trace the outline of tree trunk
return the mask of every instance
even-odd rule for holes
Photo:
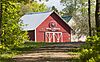
[[[0,38],[1,36],[1,30],[2,18],[2,3],[1,2],[3,1],[0,1]],[[1,44],[1,39],[0,42]]]
[[[91,36],[91,26],[90,15],[91,14],[90,9],[91,9],[90,6],[90,0],[88,0],[88,17],[89,29],[89,36]]]
[[[96,19],[96,24],[97,32],[100,32],[100,0],[96,0],[96,9],[95,18],[96,18],[95,21]]]

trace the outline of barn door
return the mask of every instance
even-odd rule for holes
[[[45,32],[45,41],[48,42],[62,42],[63,40],[62,32]]]

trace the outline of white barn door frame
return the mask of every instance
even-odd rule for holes
[[[63,37],[62,32],[45,32],[45,42],[63,42]]]

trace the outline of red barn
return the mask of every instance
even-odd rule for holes
[[[71,29],[67,23],[55,12],[53,11],[51,12],[43,12],[39,13],[41,12],[37,13],[30,13],[25,15],[21,17],[21,19],[25,25],[26,24],[28,25],[21,27],[24,29],[22,30],[27,30],[28,32],[28,33],[30,40],[37,42],[70,42],[71,40]]]

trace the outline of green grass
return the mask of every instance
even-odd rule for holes
[[[65,53],[72,54],[80,54],[80,52],[67,52]]]
[[[20,51],[21,52],[26,51],[30,51],[36,48],[38,48],[45,45],[45,43],[41,43],[31,42],[27,42],[22,45],[16,48],[12,49],[13,50]]]
[[[11,50],[11,53],[6,53],[0,54],[0,62],[13,62],[15,61],[11,59],[12,57],[16,55],[16,51],[15,54],[13,51],[13,54]]]
[[[29,52],[27,51],[32,51],[33,49],[38,48],[45,45],[45,43],[41,42],[43,43],[30,42],[25,42],[24,44],[19,46],[20,47],[16,47],[9,51],[5,52],[1,54],[0,55],[0,62],[14,62],[11,58],[16,55],[18,54],[22,54],[24,51]]]
[[[21,54],[27,52],[32,51],[36,48],[37,48],[47,45],[55,44],[57,43],[52,43],[38,42],[26,42],[22,45],[21,45],[18,47],[13,48],[12,50],[7,52],[8,53],[0,54],[0,62],[16,62],[10,58],[12,58],[12,57],[18,54]],[[65,53],[72,54],[81,54],[77,51],[78,52],[74,51],[76,52],[73,51],[71,52],[67,52]],[[76,61],[77,62],[80,60],[77,58],[75,59],[70,59],[68,60],[72,62]],[[75,61],[73,61],[73,60],[74,60]]]
[[[38,48],[42,46],[45,46],[45,43],[43,42],[39,43],[41,42],[25,42],[25,43],[21,45],[18,47],[16,47],[10,50],[5,52],[2,54],[0,54],[0,58],[2,55],[4,57],[6,54],[11,56],[12,53],[13,55],[24,51],[31,51],[36,48]]]

